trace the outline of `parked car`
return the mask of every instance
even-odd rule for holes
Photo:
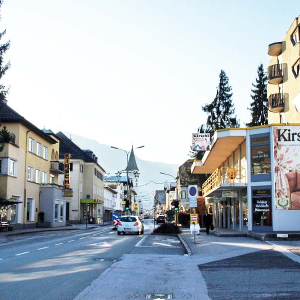
[[[157,225],[159,223],[164,223],[165,225],[166,221],[166,217],[161,215],[157,217],[156,221]]]
[[[119,236],[122,232],[123,234],[130,233],[143,234],[144,232],[144,226],[142,222],[138,216],[122,216],[119,221],[117,227],[117,233]]]

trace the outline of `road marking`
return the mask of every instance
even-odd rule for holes
[[[147,237],[147,235],[143,237],[135,246],[136,247],[140,247],[141,245]]]
[[[15,255],[18,256],[23,255],[29,253],[28,251],[26,252],[25,252],[17,254]]]
[[[69,241],[67,242],[69,243],[74,241],[76,240],[71,240]]]
[[[87,237],[82,237],[78,239],[82,240],[80,239],[85,239]]]
[[[38,248],[37,251],[49,248],[50,247],[41,247],[43,248]]]
[[[57,245],[62,245],[64,243],[56,243],[58,244],[54,244]]]

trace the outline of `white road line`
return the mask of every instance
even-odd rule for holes
[[[80,239],[85,239],[87,237],[82,237],[78,239],[82,240]]]
[[[56,243],[58,244],[54,244],[57,245],[62,245],[64,243]]]
[[[71,240],[69,241],[67,242],[69,243],[74,241],[76,240]]]
[[[30,253],[28,252],[24,252],[22,253],[16,254],[16,256],[24,255],[25,254]]]
[[[141,245],[147,237],[147,235],[146,235],[134,246],[136,247],[140,247]]]
[[[50,247],[41,247],[43,248],[38,248],[37,251],[42,250],[49,248]]]

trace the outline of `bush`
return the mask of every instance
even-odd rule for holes
[[[179,213],[178,217],[178,221],[181,225],[185,226],[189,226],[190,224],[190,214],[184,213]]]
[[[167,224],[163,224],[159,227],[154,230],[154,233],[171,234],[176,234],[181,233],[181,232],[180,228],[175,226],[175,224],[171,223],[165,223]]]

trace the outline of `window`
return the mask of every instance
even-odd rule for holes
[[[298,26],[292,34],[291,37],[291,41],[294,47],[299,41],[299,36],[300,30],[299,32],[299,28]]]
[[[83,165],[81,163],[80,168],[80,172],[83,173]]]
[[[73,163],[70,163],[70,171],[73,171]]]
[[[41,143],[37,142],[37,149],[36,153],[38,156],[42,156],[41,155],[42,146]]]
[[[33,167],[30,167],[29,165],[28,170],[28,179],[29,181],[33,181],[34,180],[33,177],[34,177],[33,172]]]
[[[44,159],[48,160],[48,147],[44,146],[43,157]]]
[[[8,174],[12,176],[17,176],[17,162],[13,160],[10,159],[8,160],[9,166]]]
[[[40,182],[40,177],[41,173],[39,169],[36,169],[36,183],[40,183],[41,181]]]
[[[35,206],[34,199],[32,198],[27,198],[27,203],[26,203],[27,208],[26,213],[27,211],[27,221],[34,221],[34,216]]]
[[[181,191],[181,199],[186,199],[186,191],[184,190],[185,191]]]
[[[50,184],[54,184],[55,182],[55,178],[53,174],[50,174]]]
[[[34,151],[34,140],[33,139],[29,137],[29,141],[28,150],[33,153]]]
[[[252,181],[259,181],[264,179],[267,180],[271,179],[270,175],[271,171],[270,154],[270,148],[269,135],[256,135],[251,138],[251,167]],[[266,178],[262,178],[261,176],[267,176]],[[260,178],[257,177],[259,174]],[[255,178],[252,176],[256,176]]]
[[[44,172],[43,170],[42,175],[42,183],[45,184],[47,183],[47,172]]]
[[[58,222],[60,220],[58,219],[59,213],[59,204],[57,201],[55,204],[55,213],[54,218],[55,222]]]
[[[300,67],[300,59],[298,59],[294,65],[293,64],[292,71],[294,76],[296,79],[299,75]]]

